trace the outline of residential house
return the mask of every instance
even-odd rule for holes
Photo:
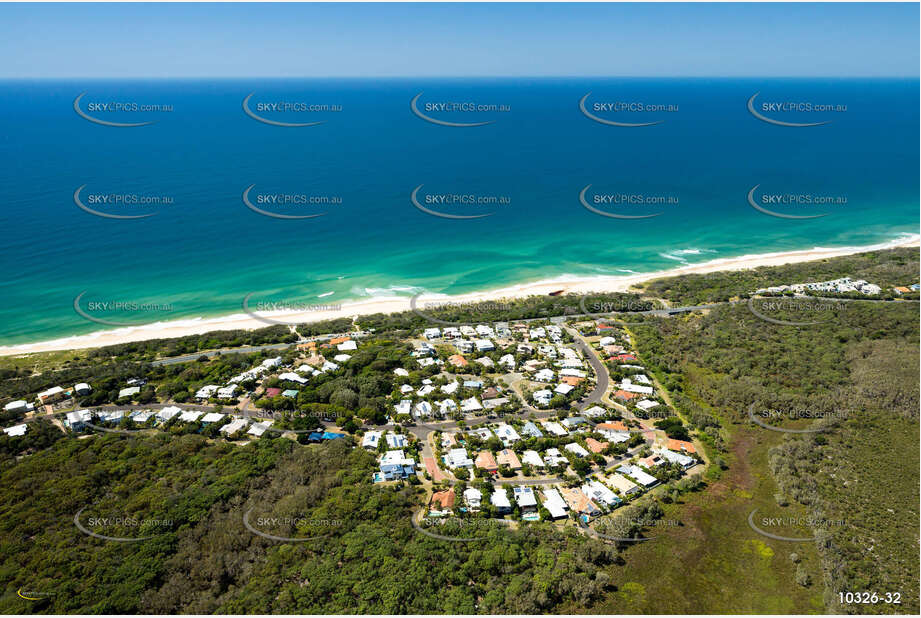
[[[591,453],[598,454],[602,453],[610,444],[607,442],[600,442],[590,437],[586,439],[586,445],[588,449]]]
[[[604,480],[608,485],[614,489],[618,490],[620,494],[626,497],[639,492],[641,488],[625,477],[616,473],[612,473]]]
[[[513,489],[513,494],[522,514],[522,519],[529,520],[540,519],[537,510],[537,502],[533,488],[524,486],[515,486]]]
[[[452,487],[445,490],[434,493],[430,503],[430,511],[434,514],[449,514],[453,509],[455,504],[456,494]]]
[[[552,400],[553,394],[550,390],[540,390],[535,392],[534,392],[532,396],[535,402],[540,405],[549,405],[551,400]]]
[[[269,420],[259,422],[255,423],[251,426],[247,432],[247,434],[256,437],[261,437],[265,432],[273,423],[275,421]]]
[[[506,514],[511,512],[512,508],[505,488],[499,487],[494,490],[490,497],[490,502],[496,509],[499,514]]]
[[[596,480],[592,480],[582,485],[581,490],[587,497],[597,504],[603,504],[614,508],[622,502],[613,491]]]
[[[547,466],[536,450],[525,450],[522,455],[521,462],[535,468],[543,468]]]
[[[580,515],[583,520],[589,520],[601,514],[601,510],[579,489],[575,488],[559,488],[559,492],[572,511]]]
[[[474,462],[469,457],[465,448],[453,448],[443,458],[444,463],[448,466],[449,469],[466,468],[473,468]]]
[[[520,435],[515,430],[512,426],[503,423],[496,428],[495,433],[506,447],[510,446],[521,439]]]
[[[483,408],[479,401],[475,397],[471,397],[471,398],[461,401],[461,410],[465,413],[473,413],[482,410]]]
[[[218,432],[230,436],[243,429],[248,425],[248,421],[243,418],[233,418],[233,420],[220,428]]]
[[[469,486],[463,493],[465,502],[471,511],[476,511],[480,508],[482,500],[482,492]]]
[[[553,489],[544,489],[542,492],[544,499],[543,506],[550,514],[551,518],[555,520],[567,517],[567,512],[568,508],[565,502],[562,498],[557,490]]]
[[[367,449],[376,450],[383,434],[383,431],[366,431],[362,438],[361,447]]]
[[[527,421],[523,426],[521,432],[524,436],[531,437],[539,438],[543,437],[543,433],[539,429],[532,421]]]
[[[496,474],[498,471],[498,465],[493,455],[490,451],[484,450],[477,454],[475,462],[476,467],[484,470],[491,474]]]
[[[379,464],[380,473],[385,480],[393,480],[407,478],[415,473],[415,463],[414,459],[406,457],[403,450],[388,450],[381,458]]]
[[[556,422],[552,421],[542,421],[541,423],[546,430],[551,434],[558,437],[564,436],[568,435],[568,431],[563,428],[563,426]]]
[[[522,466],[516,454],[511,449],[503,449],[496,454],[496,459],[499,466],[506,466],[511,470],[516,472],[521,470]]]
[[[408,446],[408,440],[405,435],[394,433],[386,433],[385,439],[389,450],[401,449]]]
[[[572,442],[564,446],[565,450],[579,457],[583,458],[589,456],[589,452],[578,443]]]

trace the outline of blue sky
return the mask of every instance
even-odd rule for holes
[[[0,78],[75,77],[131,77],[472,76],[919,76],[919,4],[821,4],[324,4],[0,4]]]

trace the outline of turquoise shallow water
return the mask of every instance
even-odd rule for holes
[[[74,311],[74,298],[84,291],[80,306],[97,318],[128,324],[239,313],[243,296],[253,293],[250,303],[286,299],[303,303],[332,303],[420,291],[462,293],[566,275],[620,275],[748,254],[832,246],[869,245],[918,231],[918,80],[494,79],[486,80],[0,81],[0,174],[4,196],[0,217],[5,240],[0,265],[4,302],[0,307],[0,344],[26,343],[105,329]],[[170,203],[150,206],[89,202],[107,194],[168,197]],[[783,214],[830,213],[821,219],[797,220],[769,216],[752,208],[745,196],[757,184],[756,203]],[[778,126],[755,118],[745,104],[757,91],[756,110],[786,122],[831,122],[815,127]],[[834,197],[838,202],[824,205],[785,205],[770,200],[790,194]],[[664,204],[611,206],[595,199],[616,194],[667,200]],[[92,117],[115,122],[157,121],[149,126],[126,128],[97,125],[74,112],[74,98],[84,92],[78,107]],[[788,111],[761,106],[775,101],[831,104],[831,111]],[[342,203],[272,205],[270,196],[334,197]],[[588,93],[587,109],[603,119],[632,123],[663,122],[645,127],[616,127],[591,120],[579,110],[579,100]],[[241,194],[252,184],[251,204],[272,214],[323,214],[299,221],[265,216],[246,207]],[[323,122],[295,128],[261,123],[244,114],[242,100],[251,93],[250,109],[274,122]],[[105,111],[103,103],[169,105],[171,111]],[[73,193],[81,186],[80,203],[104,214],[154,214],[144,219],[124,220],[95,216],[76,206]],[[636,215],[663,213],[648,219],[616,219],[590,212],[578,198],[588,184],[587,202],[606,213]],[[323,111],[279,113],[266,106],[277,102],[328,106]],[[420,206],[442,213],[491,216],[464,220],[435,217],[414,206],[409,197],[418,185]],[[472,127],[442,126],[414,116],[409,102],[421,92],[416,108],[438,121],[491,124]],[[499,204],[438,203],[439,196],[497,197]],[[609,111],[604,103],[652,104],[657,111]],[[496,106],[486,111],[444,111],[439,102]],[[91,305],[104,300],[148,305],[116,311]]]

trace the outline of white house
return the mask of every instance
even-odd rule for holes
[[[583,412],[584,415],[589,417],[596,418],[605,416],[608,412],[603,408],[597,405],[591,407],[587,409]]]
[[[362,448],[366,448],[376,450],[379,442],[383,434],[383,431],[366,431],[362,438],[362,442],[361,444]]]
[[[665,449],[660,449],[652,451],[663,458],[672,463],[676,463],[686,469],[693,466],[698,462],[685,454]]]
[[[17,437],[22,436],[26,434],[28,428],[27,424],[23,423],[23,424],[13,426],[3,429],[3,431],[7,436],[12,437]]]
[[[500,487],[495,489],[490,498],[490,502],[497,510],[501,514],[511,512],[512,508],[505,488]]]
[[[577,443],[573,442],[568,444],[564,446],[564,449],[580,457],[585,457],[589,456],[589,452]]]
[[[441,332],[439,328],[426,328],[423,332],[424,337],[429,340],[437,339],[441,337]]]
[[[220,413],[212,412],[204,415],[201,419],[201,424],[209,424],[221,421],[225,415]]]
[[[386,434],[385,439],[389,449],[399,449],[408,446],[408,441],[405,435],[393,433]]]
[[[118,398],[120,399],[130,397],[137,395],[140,391],[140,387],[134,386],[136,387],[130,387],[124,388],[119,391]],[[38,395],[41,397],[41,394]]]
[[[234,397],[240,386],[233,384],[218,389],[217,394],[218,399],[230,399]]]
[[[487,352],[495,350],[495,345],[491,340],[487,339],[478,339],[473,342],[478,352]]]
[[[639,466],[634,465],[630,466],[623,466],[617,470],[629,476],[633,479],[640,485],[647,489],[653,487],[659,483],[657,479],[644,471]]]
[[[182,412],[181,408],[174,406],[168,406],[163,408],[156,413],[156,417],[162,422],[166,422],[178,415]]]
[[[200,411],[188,410],[190,411],[183,411],[180,415],[180,421],[185,422],[196,422],[204,413]]]
[[[463,493],[466,504],[472,509],[479,509],[482,501],[482,493],[478,490],[469,486]]]
[[[643,411],[647,411],[660,405],[658,402],[651,400],[647,399],[643,399],[636,404],[638,408],[642,409]]]
[[[466,413],[476,412],[483,409],[483,408],[479,401],[474,397],[461,401],[461,410]]]
[[[567,395],[574,390],[574,387],[568,384],[562,383],[557,385],[553,392],[562,395]]]
[[[273,423],[272,419],[260,422],[254,423],[247,432],[248,435],[252,435],[255,437],[259,437],[263,435],[270,425],[271,426]]]
[[[197,390],[195,395],[196,399],[203,400],[209,399],[211,397],[221,388],[219,385],[206,385]]]
[[[554,380],[555,374],[551,369],[544,368],[536,372],[534,376],[534,380],[540,382],[548,383]]]
[[[469,458],[467,451],[463,448],[456,448],[450,450],[447,455],[444,456],[444,462],[450,469],[463,468],[472,468],[474,464],[473,460]]]
[[[548,466],[555,466],[561,464],[568,465],[569,461],[557,448],[549,448],[545,453],[544,458]]]
[[[559,519],[567,517],[567,513],[568,507],[556,489],[546,489],[542,491],[544,499],[543,506],[550,514],[552,519]]]
[[[291,381],[302,385],[308,383],[308,379],[296,373],[292,372],[287,372],[279,375],[278,378],[284,381]]]
[[[647,395],[652,395],[655,390],[651,387],[634,384],[631,379],[625,377],[619,386],[620,389],[628,392]]]
[[[397,368],[395,369],[394,370],[394,374],[398,376],[404,377],[408,377],[409,373],[406,369],[402,368]]]
[[[406,478],[413,474],[415,470],[415,461],[411,458],[407,458],[402,450],[388,450],[381,458],[379,466],[381,473],[385,480],[392,480]]]
[[[92,393],[92,389],[88,383],[77,383],[74,387],[75,394],[83,396]]]
[[[342,343],[338,344],[337,348],[339,352],[344,352],[357,350],[357,346],[356,342],[352,340],[349,340]]]
[[[543,460],[540,456],[537,451],[531,450],[525,450],[522,455],[521,459],[522,463],[533,467],[540,468],[544,468],[545,464]]]
[[[532,396],[535,402],[541,405],[549,405],[550,401],[552,400],[553,394],[551,391],[545,389],[543,390],[535,391]]]
[[[220,433],[227,435],[231,435],[244,428],[247,426],[248,422],[246,419],[240,418],[234,418],[233,420],[220,428]]]
[[[415,415],[419,418],[425,417],[426,418],[431,417],[433,410],[431,404],[427,401],[420,401],[415,406]]]
[[[23,400],[18,400],[7,403],[4,407],[4,411],[11,412],[26,412],[34,410],[34,406],[31,404]]]
[[[450,399],[445,399],[438,402],[439,411],[442,416],[448,416],[452,414],[458,410],[458,405],[454,400]]]
[[[448,394],[452,394],[456,392],[459,387],[459,383],[455,379],[455,381],[449,383],[441,386],[440,389],[443,393]]]
[[[555,436],[563,436],[568,435],[568,431],[562,427],[559,423],[551,421],[544,421],[541,423],[548,432]]]
[[[481,428],[471,429],[469,433],[476,435],[481,439],[485,441],[493,437],[492,431],[487,427],[479,427]]]
[[[610,506],[614,506],[622,501],[615,495],[613,491],[596,480],[593,480],[582,485],[581,490],[586,496],[597,503],[599,502]]]
[[[499,364],[503,366],[510,371],[513,371],[515,367],[515,357],[511,354],[504,354],[499,360]]]
[[[507,424],[502,423],[496,428],[495,433],[506,447],[510,446],[521,439],[520,435],[516,432],[514,428]]]
[[[412,410],[412,401],[408,399],[402,399],[398,404],[394,406],[395,414],[398,415],[410,415]]]

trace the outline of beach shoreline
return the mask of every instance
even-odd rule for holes
[[[875,245],[832,248],[816,247],[812,249],[747,255],[712,260],[654,272],[612,276],[608,275],[583,276],[569,275],[487,291],[453,295],[430,293],[416,298],[419,308],[430,302],[471,303],[525,298],[531,296],[545,296],[553,292],[584,294],[592,292],[626,292],[635,285],[664,277],[750,269],[763,266],[774,266],[811,261],[899,247],[919,246],[921,235],[911,235]],[[263,321],[244,312],[224,316],[189,318],[143,325],[111,329],[40,342],[0,346],[0,357],[46,352],[83,349],[155,339],[172,338],[225,330],[249,330],[271,326],[269,320]],[[260,313],[263,317],[280,322],[305,323],[379,313],[387,314],[411,310],[410,296],[393,296],[349,302],[331,310],[309,311],[285,310]]]

